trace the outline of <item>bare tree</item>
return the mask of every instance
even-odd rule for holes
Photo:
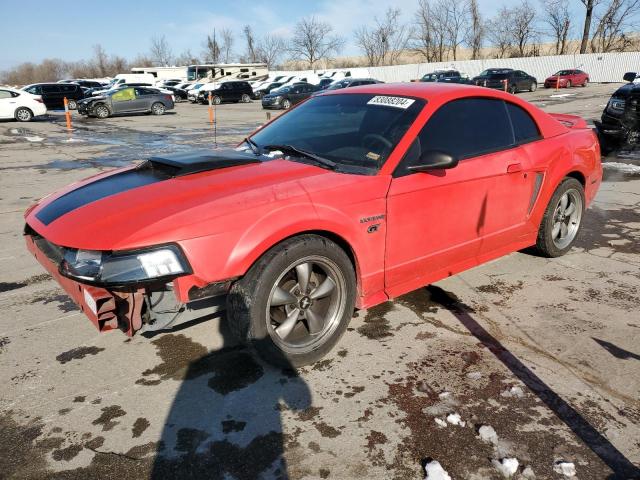
[[[468,25],[468,13],[466,0],[449,0],[441,3],[444,10],[444,19],[443,26],[446,32],[446,39],[454,61],[457,59],[457,53],[459,46],[463,43],[464,35]]]
[[[101,44],[97,44],[93,46],[94,56],[94,62],[97,69],[97,75],[103,77],[107,75],[107,65],[108,57],[105,51]]]
[[[151,41],[150,56],[153,60],[156,66],[169,66],[172,62],[172,54],[171,49],[164,35],[152,37]]]
[[[344,39],[338,36],[331,35],[333,29],[331,25],[325,22],[320,21],[313,16],[301,19],[295,26],[295,33],[290,43],[289,49],[290,53],[293,58],[302,60],[308,64],[309,68],[313,69],[318,61],[323,60],[327,60],[334,54],[338,54],[341,50],[344,44]]]
[[[369,65],[375,66],[382,65],[392,65],[397,63],[398,58],[407,47],[411,31],[409,27],[400,23],[400,9],[391,7],[386,10],[385,16],[382,21],[375,17],[376,25],[371,28],[364,26],[359,27],[354,33],[358,45],[365,54],[367,58]]]
[[[640,10],[640,0],[611,0],[606,6],[606,10],[596,16],[596,29],[591,40],[591,48],[593,52],[601,52],[622,51],[628,48],[632,43],[632,39],[625,34],[626,27],[634,27],[633,22]]]
[[[190,50],[186,50],[177,56],[174,60],[176,65],[179,66],[198,64],[199,60],[197,56],[193,55]]]
[[[487,22],[487,37],[492,46],[497,50],[497,58],[503,58],[509,54],[513,48],[513,36],[511,30],[505,27],[505,25],[512,25],[513,21],[514,21],[515,11],[504,6],[502,6],[495,17],[494,17]]]
[[[233,47],[235,39],[233,32],[229,29],[225,28],[221,30],[221,36],[222,42],[220,46],[220,55],[222,62],[227,63],[231,61],[233,54]]]
[[[465,44],[471,49],[471,59],[475,60],[479,58],[483,42],[485,31],[481,16],[479,11],[478,0],[468,0],[467,9],[469,17],[469,24],[464,37]]]
[[[261,41],[257,47],[257,57],[260,62],[266,63],[269,68],[271,68],[276,65],[286,49],[286,42],[282,37],[274,35],[266,35]]]
[[[214,64],[218,64],[220,57],[220,45],[218,42],[216,33],[215,28],[212,35],[207,35],[205,42],[205,50],[204,54],[207,61]]]
[[[431,5],[428,0],[419,0],[418,5],[418,9],[415,15],[415,27],[410,45],[412,49],[423,57],[428,62],[443,61],[448,50],[446,42],[447,35],[448,13],[447,7],[445,4],[446,0],[437,0],[436,5]]]
[[[581,0],[581,1],[585,7],[585,17],[583,29],[583,33],[581,42],[580,51],[581,54],[586,53],[589,39],[592,20],[593,14],[595,7],[599,4],[599,0]]]
[[[522,57],[529,54],[528,48],[529,44],[535,41],[539,36],[536,26],[536,13],[532,6],[526,0],[522,3],[513,9],[512,22],[507,24],[512,34],[514,42],[517,48],[517,54]]]
[[[252,30],[249,25],[245,25],[243,29],[243,34],[245,38],[246,46],[246,52],[244,58],[245,62],[254,63],[258,62],[258,55],[255,38]]]
[[[567,49],[567,42],[571,26],[571,21],[568,6],[568,0],[546,0],[544,3],[544,13],[545,11],[544,21],[549,27],[555,41],[555,54],[560,55],[565,54]]]

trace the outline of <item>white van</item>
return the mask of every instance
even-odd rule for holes
[[[156,81],[156,77],[150,73],[139,73],[137,74],[119,74],[114,77],[109,84],[107,88],[109,89],[125,83],[146,83],[150,85],[154,85]]]

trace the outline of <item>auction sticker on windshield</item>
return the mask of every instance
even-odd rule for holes
[[[376,105],[390,106],[403,109],[407,109],[409,107],[413,104],[415,100],[407,98],[402,97],[388,96],[375,96],[367,102],[367,104]]]

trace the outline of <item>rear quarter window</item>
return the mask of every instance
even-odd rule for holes
[[[516,144],[520,144],[538,140],[540,137],[540,133],[536,123],[530,115],[521,107],[512,103],[506,102],[507,110],[512,123],[515,141]]]

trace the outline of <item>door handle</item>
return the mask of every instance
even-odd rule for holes
[[[522,171],[522,167],[521,163],[512,163],[514,164],[509,164],[507,168],[507,173],[515,173],[520,172]]]

